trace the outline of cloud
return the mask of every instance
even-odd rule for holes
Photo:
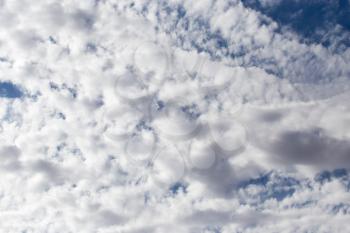
[[[272,143],[270,148],[271,152],[283,158],[281,160],[286,160],[291,163],[314,165],[318,166],[320,162],[324,166],[348,167],[348,157],[350,153],[349,142],[345,140],[339,140],[323,135],[322,131],[316,129],[314,130],[303,132],[294,131],[288,132],[284,132],[280,135],[276,136],[278,137],[277,141]]]
[[[346,231],[349,208],[349,106],[349,50],[345,42],[347,30],[336,26],[328,32],[318,31],[326,40],[304,41],[299,34],[281,23],[270,11],[284,3],[280,1],[259,1],[261,8],[253,5],[258,1],[166,1],[56,1],[20,2],[0,0],[0,71],[0,174],[2,178],[0,182],[0,228],[5,232],[216,232],[333,232]],[[297,6],[304,10],[305,6],[298,2]]]

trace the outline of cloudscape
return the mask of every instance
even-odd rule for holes
[[[344,0],[101,0],[0,0],[0,232],[7,233],[325,233],[350,232],[350,0]]]

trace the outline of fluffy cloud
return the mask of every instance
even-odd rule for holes
[[[35,2],[0,0],[0,173],[2,177],[0,184],[0,227],[3,232],[219,232],[333,232],[346,231],[346,223],[349,213],[349,112],[349,49],[340,42],[346,33],[343,29],[326,37],[332,42],[329,47],[322,42],[306,43],[298,33],[262,10],[254,9],[245,1],[127,1],[39,1]],[[259,1],[264,9],[278,6],[281,1]]]

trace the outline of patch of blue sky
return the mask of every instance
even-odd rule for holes
[[[21,89],[16,85],[8,81],[4,81],[6,82],[0,82],[0,98],[8,98],[12,99],[17,98],[21,98],[23,95],[23,93]]]
[[[270,182],[273,181],[273,182],[278,184],[279,185],[285,185],[289,186],[294,185],[299,185],[300,183],[299,181],[291,177],[283,177],[279,175],[272,171],[270,172],[269,172],[256,178],[251,179],[241,182],[242,183],[238,186],[244,188],[248,186],[249,185],[266,185]]]
[[[241,202],[246,204],[248,203],[253,206],[263,204],[266,200],[274,199],[280,202],[286,198],[292,196],[295,192],[306,189],[313,190],[314,188],[315,182],[322,185],[333,180],[338,180],[346,187],[348,192],[350,191],[350,177],[347,169],[337,169],[330,171],[324,171],[316,175],[313,180],[298,180],[292,177],[286,176],[273,171],[255,178],[243,181],[238,185],[238,190],[246,190],[248,196],[243,196]],[[330,206],[329,209],[332,212],[350,213],[350,208],[342,203],[338,203],[338,204]],[[296,208],[303,208],[317,204],[312,200],[304,200],[303,202],[297,203],[293,203],[291,207]],[[250,187],[257,187],[259,191],[257,193],[250,195],[248,191]]]
[[[197,105],[193,104],[192,105],[188,105],[184,106],[181,107],[181,111],[185,113],[187,117],[188,116],[191,119],[197,119],[199,118],[201,114],[198,110],[198,109]]]
[[[52,90],[59,91],[63,90],[67,90],[74,99],[77,98],[78,94],[78,92],[76,88],[70,87],[65,84],[65,83],[61,85],[59,85],[53,82],[50,82],[49,85],[50,85],[50,89]]]
[[[337,33],[332,31],[338,25],[340,32],[345,32],[350,30],[350,5],[348,0],[328,1],[330,0],[308,1],[298,1],[294,0],[274,1],[277,3],[267,4],[263,4],[258,0],[242,0],[243,4],[248,7],[258,11],[265,15],[267,15],[279,24],[281,28],[290,28],[304,39],[305,42],[320,43],[327,47],[333,44],[333,37],[330,35]],[[343,40],[337,42],[337,43],[350,47],[350,38],[344,38]]]
[[[170,193],[175,195],[180,192],[186,193],[187,191],[187,187],[184,183],[180,182],[178,182],[174,183],[174,184],[170,186],[169,191],[172,192]]]
[[[176,40],[179,45],[184,47],[184,49],[194,49],[198,52],[205,52],[209,54],[213,57],[218,57],[218,53],[222,56],[228,55],[227,49],[229,44],[227,40],[218,32],[212,30],[210,26],[209,19],[202,16],[191,17],[187,15],[186,9],[181,5],[176,6],[178,7],[171,7],[165,2],[163,2],[157,14],[159,25],[161,25],[165,31],[169,33],[176,32]],[[160,14],[161,10],[167,13],[165,14]],[[190,45],[192,47],[186,47],[186,45]],[[214,44],[215,51],[212,49]]]
[[[314,180],[319,183],[322,184],[333,181],[334,180],[339,180],[346,188],[349,193],[350,191],[350,181],[349,170],[341,168],[330,171],[324,171],[315,176]]]
[[[256,197],[257,201],[261,203],[267,200],[272,199],[276,199],[277,201],[281,201],[286,198],[292,196],[295,192],[301,186],[301,182],[291,177],[284,177],[274,172],[270,172],[259,177],[251,179],[244,181],[239,185],[239,189],[245,189],[252,185],[257,186],[263,187],[262,188]]]
[[[332,171],[324,171],[315,176],[315,181],[321,183],[329,182],[333,179],[349,178],[348,175],[348,171],[345,169],[336,169]]]

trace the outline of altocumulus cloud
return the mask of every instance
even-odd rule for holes
[[[154,233],[163,232],[204,233],[263,232],[347,232],[350,209],[350,104],[350,65],[348,1],[311,1],[247,0],[163,1],[96,0],[30,1],[0,0],[0,232],[97,232]]]

